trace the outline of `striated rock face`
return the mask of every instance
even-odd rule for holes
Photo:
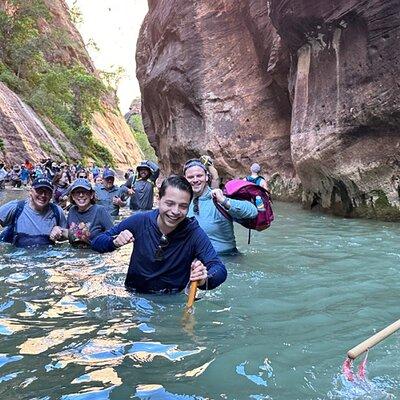
[[[207,153],[214,157],[218,168],[226,177],[244,175],[253,161],[261,164],[275,194],[280,198],[293,199],[301,192],[303,203],[309,207],[317,207],[347,216],[364,215],[392,219],[400,218],[400,136],[398,131],[400,94],[399,67],[400,44],[399,20],[400,4],[398,0],[347,1],[245,0],[205,1],[161,0],[149,2],[149,12],[143,24],[137,48],[137,71],[142,93],[142,109],[146,131],[156,148],[164,169],[178,171],[185,159]]]
[[[43,123],[33,110],[27,105],[13,92],[0,82],[0,137],[3,141],[5,150],[0,159],[8,165],[21,164],[27,157],[35,162],[39,162],[43,158],[50,156],[57,159],[60,154],[69,154],[71,158],[80,159],[81,156],[79,152],[67,139],[61,131],[52,126],[52,131],[56,133],[51,136]]]
[[[94,137],[98,139],[98,141],[106,146],[111,152],[116,162],[120,169],[125,169],[137,165],[144,157],[139,147],[133,138],[133,134],[125,120],[120,113],[117,114],[111,110],[105,113],[95,112],[91,127]]]
[[[286,187],[285,196],[293,196],[299,185],[295,177],[290,152],[290,124],[291,108],[287,88],[287,76],[289,68],[287,50],[280,40],[268,17],[267,2],[259,0],[247,1],[230,0],[202,1],[165,0],[149,3],[150,10],[142,26],[137,48],[137,71],[142,93],[142,113],[145,129],[164,169],[176,172],[180,171],[185,160],[207,153],[213,157],[217,167],[224,178],[247,174],[252,163],[257,161],[264,166],[264,175],[268,177],[275,173],[276,180]]]
[[[303,201],[308,205],[317,205],[345,215],[374,215],[382,217],[395,218],[399,211],[400,143],[399,123],[400,119],[400,90],[399,69],[400,45],[399,1],[319,1],[316,7],[315,2],[271,0],[271,18],[281,37],[293,54],[291,69],[294,83],[291,139],[293,163],[304,188]]]
[[[50,157],[59,160],[66,156],[71,159],[80,159],[81,156],[73,144],[71,144],[62,132],[48,121],[41,121],[31,108],[24,104],[18,96],[1,84],[0,89],[0,137],[4,143],[4,152],[0,154],[0,160],[4,160],[11,164],[20,163],[26,158],[37,161],[45,157]],[[108,148],[112,155],[118,167],[122,169],[137,164],[143,156],[124,118],[118,109],[114,98],[111,94],[102,97],[103,112],[94,114],[90,127],[96,140]],[[77,61],[84,66],[86,70],[94,75],[98,74],[86,50],[81,36],[70,20],[67,7],[64,0],[44,0],[53,18],[50,25],[44,20],[39,21],[40,30],[44,31],[62,28],[67,38],[65,46],[57,49],[54,53],[46,55],[49,61],[69,65]]]

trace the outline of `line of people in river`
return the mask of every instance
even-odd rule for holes
[[[94,187],[86,177],[79,177],[68,186],[68,190],[58,195],[58,205],[50,201],[66,178],[61,176],[56,188],[47,176],[35,178],[26,201],[12,201],[0,207],[0,224],[7,227],[2,233],[3,239],[17,246],[25,246],[54,243],[61,240],[69,240],[72,245],[89,246],[98,252],[109,252],[134,241],[134,246],[125,283],[127,287],[141,292],[172,293],[181,291],[189,281],[198,280],[200,288],[214,289],[226,279],[226,269],[219,256],[237,252],[232,220],[225,218],[217,209],[214,202],[220,204],[233,219],[253,218],[258,214],[257,207],[249,201],[227,199],[218,185],[218,174],[209,159],[192,159],[185,163],[182,176],[169,176],[163,182],[158,193],[158,208],[151,210],[153,204],[154,180],[150,179],[154,170],[145,161],[137,167],[138,179],[134,180],[129,172],[126,177],[128,182],[119,187],[114,184],[116,174],[108,168],[103,172],[101,185],[98,181]],[[113,227],[113,219],[134,193],[139,193],[131,208],[142,211],[137,204],[144,205],[149,212],[137,212]],[[62,202],[70,202],[67,218],[62,207]]]
[[[7,182],[12,187],[20,188],[20,187],[29,185],[37,178],[42,177],[46,177],[51,180],[58,178],[64,173],[69,183],[70,183],[76,179],[80,173],[84,174],[88,179],[89,175],[94,181],[100,174],[100,169],[94,162],[90,168],[85,169],[81,163],[77,162],[69,165],[66,162],[58,163],[49,158],[45,158],[35,165],[31,163],[29,159],[26,159],[22,165],[16,164],[12,166],[7,166],[3,163],[0,163],[0,189],[4,189]],[[108,169],[110,167],[105,164],[104,169]]]

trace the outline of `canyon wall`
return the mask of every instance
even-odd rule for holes
[[[267,1],[207,1],[203,2],[173,0],[149,2],[150,10],[142,26],[137,48],[137,73],[142,93],[142,116],[146,131],[165,170],[179,172],[185,160],[207,153],[211,156],[224,179],[246,174],[254,161],[263,165],[265,176],[275,176],[284,188],[281,196],[292,197],[298,193],[299,182],[295,175],[290,150],[290,132],[291,106],[286,84],[286,78],[289,70],[288,51],[281,41],[269,19]]]
[[[23,162],[26,157],[37,163],[41,158],[50,157],[56,160],[77,160],[83,158],[76,147],[50,120],[40,115],[40,116],[17,95],[0,83],[0,134],[4,147],[0,154],[0,161],[5,161],[8,165]],[[136,142],[128,125],[118,109],[115,98],[112,93],[106,93],[101,100],[102,111],[94,113],[89,126],[95,140],[109,150],[113,157],[116,167],[123,169],[136,164],[142,159],[143,155]],[[43,0],[51,16],[50,20],[40,18],[38,24],[40,31],[44,34],[53,30],[59,30],[65,36],[64,45],[45,55],[47,61],[54,64],[68,65],[79,64],[87,71],[98,78],[98,74],[86,50],[81,36],[71,21],[66,4],[63,0]],[[0,7],[7,7],[7,1],[1,0]]]
[[[142,109],[145,127],[165,169],[177,172],[186,159],[206,153],[214,158],[218,169],[225,178],[246,175],[251,162],[259,162],[276,198],[301,200],[305,206],[327,210],[345,216],[367,216],[398,220],[400,212],[400,164],[399,105],[400,1],[355,1],[235,0],[204,1],[162,0],[149,2],[149,12],[143,24],[137,48],[137,71],[142,93]]]

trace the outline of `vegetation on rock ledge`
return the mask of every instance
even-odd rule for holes
[[[48,117],[57,127],[61,129],[72,143],[77,146],[83,156],[88,156],[99,162],[113,163],[112,155],[106,148],[95,140],[88,126],[94,112],[102,110],[100,98],[108,90],[100,79],[90,73],[80,64],[65,65],[58,61],[51,61],[54,54],[59,54],[61,49],[75,46],[68,38],[68,34],[61,29],[40,29],[40,24],[51,21],[51,16],[43,0],[9,0],[0,8],[0,80],[17,93],[40,115]]]
[[[154,148],[150,145],[149,141],[144,129],[141,117],[139,114],[132,114],[127,118],[127,122],[131,129],[133,133],[135,139],[143,153],[146,159],[156,162],[158,161],[155,152]]]

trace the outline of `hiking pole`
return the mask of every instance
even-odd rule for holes
[[[192,309],[196,296],[198,281],[192,281],[190,285],[190,287],[187,302],[186,306],[186,310],[187,312],[191,312],[190,310]]]
[[[395,332],[400,328],[400,319],[393,323],[372,336],[351,349],[347,353],[348,358],[353,360],[357,358],[357,357],[377,344]]]

